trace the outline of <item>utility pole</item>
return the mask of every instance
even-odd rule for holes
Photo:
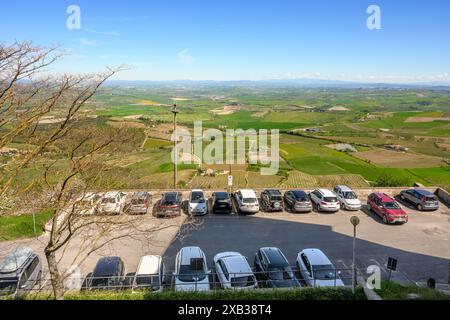
[[[359,218],[355,216],[353,216],[350,221],[354,228],[353,239],[353,250],[352,269],[352,290],[353,294],[355,293],[356,289],[356,245],[357,227],[360,222]]]
[[[173,115],[174,135],[174,152],[175,156],[174,163],[174,177],[173,175],[174,182],[173,180],[174,190],[178,189],[177,188],[177,168],[178,164],[177,163],[178,157],[177,142],[178,144],[177,127],[177,114],[179,113],[177,110],[177,106],[175,103],[172,110]]]

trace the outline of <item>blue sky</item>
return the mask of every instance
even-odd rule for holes
[[[308,78],[394,82],[418,82],[439,81],[450,82],[450,0],[371,0],[317,0],[313,1],[295,0],[210,0],[110,1],[54,1],[42,0],[38,1],[3,1],[0,13],[0,41],[7,43],[16,40],[31,40],[40,45],[59,45],[71,54],[53,68],[54,72],[92,72],[101,70],[106,66],[128,65],[133,69],[121,73],[116,78],[131,80],[220,80]],[[375,3],[381,8],[382,30],[370,30],[366,27],[367,7]],[[67,7],[73,4],[81,8],[81,30],[66,29]]]

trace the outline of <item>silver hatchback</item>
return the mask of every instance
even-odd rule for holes
[[[37,254],[32,249],[24,247],[20,247],[15,250],[2,261],[0,263],[0,296],[3,295],[10,296],[13,298],[20,298],[32,291],[36,285],[41,280],[42,272],[42,264]]]
[[[417,189],[407,190],[401,191],[400,196],[402,200],[405,200],[413,204],[418,210],[423,211],[433,211],[439,209],[439,202],[437,196],[430,192],[425,190]]]

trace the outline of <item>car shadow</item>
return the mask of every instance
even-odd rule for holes
[[[306,222],[301,222],[282,220],[269,217],[249,216],[228,216],[224,215],[204,219],[202,227],[191,231],[182,238],[176,238],[169,246],[163,255],[167,268],[173,271],[175,257],[181,248],[188,246],[200,246],[205,253],[211,268],[212,264],[212,259],[218,252],[236,251],[247,257],[252,257],[261,247],[279,247],[290,262],[291,266],[295,266],[298,253],[305,248],[321,248],[338,269],[345,271],[351,266],[352,256],[352,246],[351,225],[348,226],[348,233],[337,232],[331,226]],[[381,269],[383,279],[387,279],[389,273],[385,266],[389,256],[398,260],[399,270],[394,276],[404,281],[425,282],[431,277],[444,284],[448,279],[448,267],[450,259],[405,250],[359,238],[356,240],[357,252],[356,263],[360,273],[364,274],[369,266],[378,265]],[[367,211],[367,207],[363,207],[364,212],[378,222],[383,223],[380,219]],[[346,280],[347,286],[351,279]],[[301,281],[301,276],[296,277]]]
[[[407,208],[412,210],[416,210],[417,212],[417,209],[413,204],[406,200],[402,199],[400,195],[396,195],[394,198],[398,203]]]

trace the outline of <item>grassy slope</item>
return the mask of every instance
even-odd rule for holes
[[[25,238],[30,238],[35,236],[33,228],[33,219],[32,215],[23,215],[21,216],[0,217],[0,241],[8,241],[20,239]],[[36,214],[36,231],[38,236],[42,234],[44,225],[51,219],[52,215],[50,211],[44,211]]]
[[[421,288],[414,285],[409,286],[405,286],[392,282],[382,282],[382,289],[378,290],[374,290],[385,300],[408,300],[408,295],[411,294],[419,295],[420,296],[419,300],[450,300],[450,295],[447,295],[436,290],[425,288]]]

